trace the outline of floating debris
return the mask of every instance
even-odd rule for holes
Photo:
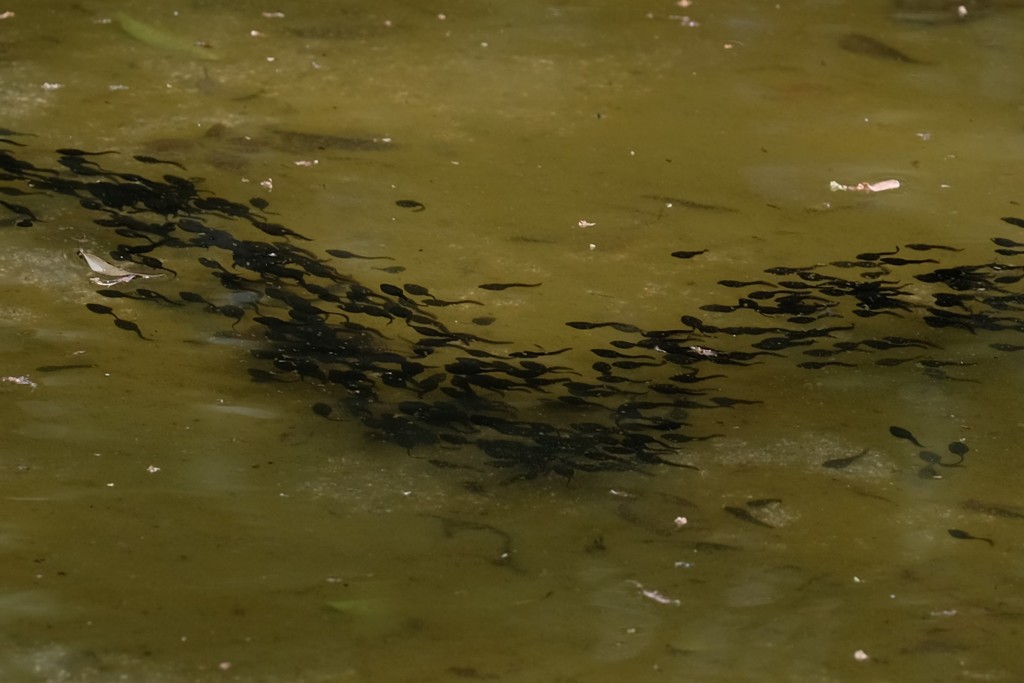
[[[0,382],[16,384],[16,385],[29,386],[33,391],[39,385],[30,379],[28,375],[23,375],[21,376],[8,376],[0,377]]]
[[[92,271],[105,277],[92,277],[89,281],[101,286],[108,287],[129,282],[135,279],[146,279],[164,276],[161,274],[154,274],[128,270],[107,262],[93,254],[82,249],[76,249],[76,255],[83,260]]]
[[[841,191],[867,193],[871,193],[887,191],[898,189],[901,187],[900,181],[895,179],[888,179],[872,183],[862,182],[852,185],[843,184],[836,181],[830,181],[829,188],[832,192]]]

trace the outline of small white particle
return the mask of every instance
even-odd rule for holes
[[[869,659],[869,655],[863,650],[859,650],[855,651],[854,656],[855,660],[860,661],[865,661]]]
[[[45,90],[55,90],[64,87],[62,83],[56,83],[44,82],[41,87]]]
[[[265,18],[284,18],[285,14],[281,12],[269,12],[265,11],[260,14]]]
[[[680,516],[674,519],[674,523],[678,529],[688,524],[688,520],[685,516]]]

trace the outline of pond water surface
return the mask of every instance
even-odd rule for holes
[[[264,207],[269,219],[311,239],[293,243],[367,287],[422,285],[438,300],[479,302],[429,308],[448,329],[512,344],[467,344],[497,355],[519,352],[564,374],[560,383],[530,391],[477,390],[529,424],[613,429],[629,401],[664,401],[667,379],[681,370],[652,331],[677,330],[686,364],[707,360],[702,409],[675,409],[660,445],[635,451],[689,467],[636,461],[637,469],[513,467],[472,443],[407,439],[341,408],[344,388],[259,361],[268,330],[252,318],[286,310],[265,281],[255,296],[223,287],[192,249],[153,251],[177,275],[98,287],[76,248],[109,259],[119,240],[91,209],[59,191],[2,196],[8,205],[0,223],[0,552],[0,678],[6,681],[814,681],[1020,680],[1024,603],[1024,504],[1020,494],[1022,291],[1013,240],[1024,242],[1024,186],[1024,13],[1010,3],[969,3],[963,19],[942,2],[796,1],[380,2],[33,2],[11,1],[0,24],[5,154],[73,176],[58,160],[84,159],[121,174],[192,179],[201,195]],[[600,408],[560,399],[567,381],[595,382],[594,363],[621,361]],[[821,285],[813,324],[770,313],[781,291]],[[416,333],[402,322],[373,319],[382,347],[409,354]],[[183,290],[246,312],[238,321],[177,299]],[[842,287],[892,282],[895,308]],[[876,193],[829,190],[890,179],[900,188]],[[141,287],[163,294],[171,303],[118,296]],[[108,306],[138,334],[85,304]],[[327,249],[392,259],[330,258]],[[32,189],[16,172],[0,188]],[[212,211],[202,219],[242,232]],[[621,323],[588,330],[566,322]],[[489,283],[541,285],[482,290]],[[835,326],[826,338],[799,334]],[[731,364],[732,353],[763,352]]]

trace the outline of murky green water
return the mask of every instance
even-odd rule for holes
[[[71,201],[31,199],[41,221],[21,229],[7,213],[0,235],[0,449],[0,643],[0,678],[11,681],[620,681],[799,681],[1018,680],[1024,580],[1019,355],[989,345],[1021,343],[1019,331],[987,334],[926,326],[915,312],[856,320],[861,337],[903,336],[931,344],[920,354],[952,365],[877,365],[882,352],[842,358],[854,365],[806,369],[799,346],[751,367],[721,369],[724,394],[764,402],[689,415],[693,433],[724,436],[681,446],[674,458],[700,470],[651,466],[643,473],[550,474],[515,483],[472,448],[400,447],[367,433],[355,420],[325,421],[309,409],[338,391],[315,382],[253,383],[247,375],[260,327],[244,322],[225,340],[231,321],[196,308],[99,297],[75,248],[102,253],[116,242]],[[698,307],[736,299],[718,280],[763,280],[765,268],[826,263],[916,242],[964,250],[899,253],[952,266],[990,262],[993,237],[1022,239],[1003,216],[1021,216],[1023,13],[1002,2],[972,21],[898,21],[889,2],[500,3],[198,3],[10,2],[0,28],[3,128],[26,133],[4,149],[51,168],[58,148],[120,151],[98,161],[133,172],[203,177],[203,189],[237,201],[266,198],[274,219],[314,239],[305,245],[394,258],[340,264],[363,284],[417,283],[443,298],[483,302],[435,310],[449,326],[530,349],[573,348],[549,361],[587,373],[596,347],[622,335],[566,328],[565,321],[622,321],[650,330],[679,328],[682,314],[720,325],[770,325],[752,310],[718,315]],[[158,292],[196,290],[221,305],[231,300],[185,252],[160,255],[179,277],[146,282]],[[969,444],[966,467],[934,469],[942,478],[923,477],[919,448],[888,433],[893,424],[907,429],[950,464],[949,441]],[[507,397],[530,420],[565,423],[572,412],[532,394]],[[112,20],[118,12],[188,40],[163,47],[131,36]],[[921,63],[842,49],[850,32],[873,37]],[[112,304],[154,341],[144,341],[84,308],[87,302]],[[873,194],[829,192],[829,182],[872,182],[899,178],[901,189]],[[481,291],[488,282],[543,283],[538,288]],[[132,154],[176,161],[188,169],[136,163]],[[846,468],[821,464],[867,451]],[[470,467],[435,468],[438,457]],[[931,290],[909,277],[922,301]],[[682,261],[671,252],[705,250]]]

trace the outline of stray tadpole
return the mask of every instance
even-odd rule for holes
[[[975,540],[987,542],[991,547],[995,545],[994,541],[990,538],[978,537],[964,530],[958,529],[949,529],[948,534],[955,539],[964,540]]]

